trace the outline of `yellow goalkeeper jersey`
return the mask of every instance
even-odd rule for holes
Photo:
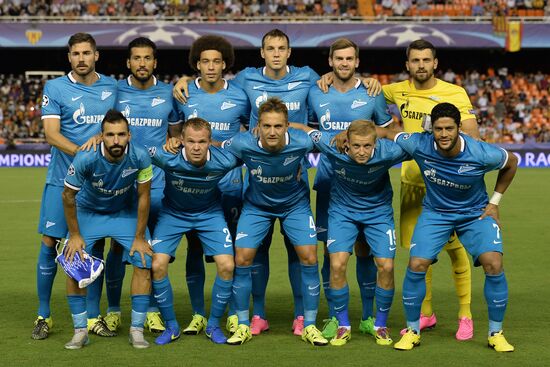
[[[445,102],[454,104],[459,110],[461,114],[461,121],[474,118],[475,119],[474,111],[469,98],[466,92],[463,88],[436,78],[436,83],[433,88],[426,90],[417,90],[413,82],[408,80],[383,86],[383,93],[388,104],[395,104],[399,109],[403,122],[405,132],[419,132],[423,131],[421,125],[424,114],[430,114],[432,109],[436,104]],[[411,185],[424,186],[418,165],[413,161],[403,162],[401,173],[401,181]]]

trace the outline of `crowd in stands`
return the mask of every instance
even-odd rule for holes
[[[534,74],[510,73],[505,67],[497,70],[490,69],[482,73],[474,70],[458,75],[450,69],[440,73],[439,78],[463,86],[469,95],[477,115],[482,139],[494,143],[550,143],[550,74],[544,74],[540,71]],[[0,144],[12,145],[22,143],[44,142],[44,131],[40,116],[41,94],[46,78],[26,78],[21,75],[0,75]],[[383,84],[408,79],[408,73],[404,72],[393,75],[373,75]],[[165,76],[161,79],[167,82],[175,82],[175,77]],[[125,77],[120,74],[119,79]]]
[[[191,18],[206,17],[210,19],[223,18],[239,18],[269,16],[291,17],[295,16],[332,17],[354,17],[362,15],[380,16],[433,16],[437,17],[506,15],[517,16],[539,16],[550,15],[550,6],[548,0],[378,0],[370,0],[370,7],[359,9],[357,1],[339,0],[169,0],[13,0],[0,0],[0,16],[56,16],[93,18],[99,16],[111,16],[121,17],[128,16],[173,17],[186,17]]]

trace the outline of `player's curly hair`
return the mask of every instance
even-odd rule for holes
[[[412,50],[417,50],[421,51],[426,49],[430,49],[432,53],[433,58],[436,58],[436,49],[434,45],[428,41],[427,41],[423,39],[419,39],[410,43],[406,50],[406,56],[408,60],[411,49]]]
[[[187,128],[191,128],[196,131],[203,129],[206,129],[208,132],[209,139],[211,138],[212,132],[210,123],[204,119],[199,117],[193,117],[195,118],[191,118],[184,122],[181,133],[183,137]]]
[[[225,63],[225,67],[224,71],[229,69],[233,66],[235,58],[233,46],[223,37],[214,35],[205,35],[194,41],[191,47],[188,61],[190,66],[193,70],[198,71],[197,67],[197,63],[200,59],[200,56],[203,51],[210,50],[215,50],[221,53],[222,59]]]
[[[157,47],[155,43],[148,38],[144,37],[139,37],[134,39],[128,44],[127,53],[128,53],[127,57],[130,58],[132,54],[132,48],[143,48],[148,47],[152,49],[153,51],[153,56],[156,60],[157,56]]]
[[[96,46],[96,42],[92,35],[85,33],[80,32],[74,34],[70,37],[68,41],[68,45],[69,51],[75,44],[82,43],[89,43],[92,47],[95,52],[97,48]]]
[[[450,103],[440,103],[434,106],[431,112],[431,120],[433,125],[438,119],[447,117],[453,119],[455,123],[459,126],[461,121],[461,117],[460,112],[456,106]]]
[[[349,141],[350,135],[355,134],[361,136],[365,136],[374,135],[376,141],[377,134],[375,125],[373,121],[362,119],[352,121],[348,128],[347,133],[348,139]]]
[[[272,112],[282,113],[285,117],[285,121],[288,122],[288,110],[284,102],[280,98],[274,97],[270,97],[264,102],[260,106],[258,110],[258,122],[261,122],[262,115],[265,113]]]

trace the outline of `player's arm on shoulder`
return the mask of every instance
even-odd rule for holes
[[[378,79],[368,77],[366,78],[360,78],[361,81],[363,85],[367,90],[368,95],[371,96],[377,96],[381,93],[382,89],[381,83],[377,80]]]
[[[172,92],[175,99],[180,102],[184,104],[186,103],[189,96],[189,91],[188,86],[189,82],[192,82],[195,78],[190,76],[184,75],[180,77],[174,86]]]
[[[308,126],[301,123],[293,122],[289,122],[289,127],[294,129],[303,131],[304,132],[308,133],[314,130],[314,129]]]
[[[503,165],[498,174],[494,189],[494,192],[488,204],[485,208],[483,214],[479,217],[482,219],[488,216],[492,217],[501,228],[501,225],[499,219],[499,211],[498,206],[503,195],[513,180],[517,170],[518,158],[512,153],[508,151],[505,151],[507,156]]]
[[[102,141],[101,134],[98,134],[88,139],[89,140],[78,148],[82,151],[88,151],[93,148],[94,153],[97,149],[97,147],[101,142]]]
[[[169,124],[168,129],[168,137],[171,138],[177,138],[181,136],[181,133],[183,124],[180,120],[179,122],[171,124]]]
[[[63,204],[65,217],[69,232],[69,237],[65,251],[65,256],[68,261],[72,262],[75,255],[78,251],[81,260],[83,257],[83,251],[85,248],[85,243],[80,234],[77,218],[76,197],[78,191],[66,185],[65,186],[62,195]]]
[[[44,118],[43,123],[45,132],[46,140],[50,145],[55,147],[67,154],[73,156],[80,150],[79,146],[73,143],[61,134],[61,124],[59,118]]]

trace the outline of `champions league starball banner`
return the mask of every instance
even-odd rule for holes
[[[4,150],[0,145],[0,167],[47,167],[50,161],[50,154],[49,150],[21,150],[17,149],[13,150]],[[502,147],[513,152],[519,158],[518,167],[543,168],[550,168],[550,144],[535,144],[533,145],[503,145]],[[317,167],[319,160],[319,153],[313,153],[307,156],[312,167]]]
[[[251,48],[260,47],[262,35],[274,28],[279,28],[289,36],[292,47],[310,48],[315,47],[329,47],[332,42],[341,37],[349,38],[364,49],[405,47],[411,42],[420,38],[426,39],[439,48],[489,48],[502,49],[505,45],[505,37],[495,34],[493,26],[490,22],[440,22],[412,23],[368,22],[307,23],[245,22],[234,23],[228,22],[213,23],[199,22],[172,22],[159,21],[146,23],[102,22],[65,22],[61,23],[49,22],[0,22],[0,47],[65,47],[70,35],[79,32],[85,32],[93,35],[99,47],[125,48],[132,39],[141,36],[151,39],[160,48],[189,48],[194,40],[205,34],[217,34],[225,37],[237,48]],[[550,48],[550,23],[525,23],[522,27],[521,48]]]

